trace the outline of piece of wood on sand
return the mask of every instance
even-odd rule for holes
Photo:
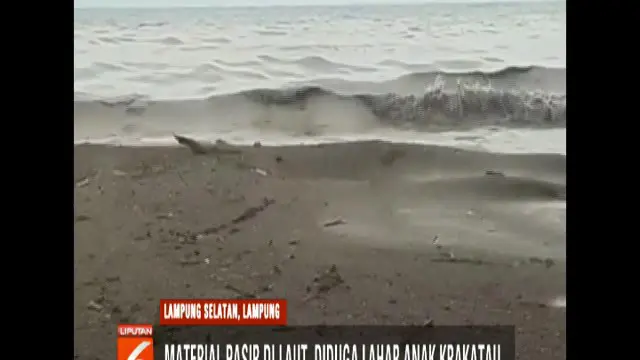
[[[197,155],[208,154],[240,154],[243,152],[241,150],[233,147],[233,146],[222,141],[217,142],[216,144],[206,143],[201,142],[181,135],[174,134],[174,137],[178,143],[189,148],[191,152]]]

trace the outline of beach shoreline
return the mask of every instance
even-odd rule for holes
[[[99,145],[75,145],[74,158],[75,199],[75,313],[76,359],[98,359],[114,357],[116,323],[157,322],[160,298],[229,298],[253,296],[288,299],[290,325],[329,324],[433,324],[438,325],[515,324],[519,359],[566,359],[566,312],[552,300],[565,294],[565,229],[566,157],[562,155],[516,155],[484,153],[437,146],[395,144],[371,141],[355,143],[272,147],[262,146],[248,147],[222,146],[199,155],[184,147],[122,147]],[[328,271],[337,272],[341,280],[324,292],[316,293],[316,284]]]

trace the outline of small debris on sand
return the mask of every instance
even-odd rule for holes
[[[317,297],[327,293],[331,290],[344,283],[344,280],[338,271],[336,265],[334,264],[327,270],[315,276],[313,280],[312,285],[308,287],[310,294],[305,297],[304,302],[306,302]]]
[[[266,197],[265,197],[261,206],[251,207],[247,209],[239,216],[232,220],[232,224],[237,224],[248,220],[255,217],[259,213],[263,211],[268,207],[274,204],[276,200]]]
[[[221,140],[216,141],[215,145],[213,144],[205,144],[195,140],[187,137],[174,134],[174,138],[178,143],[187,147],[191,150],[193,154],[200,155],[206,154],[208,153],[221,155],[224,154],[239,154],[243,152],[238,149],[232,147],[233,146]]]
[[[76,187],[81,188],[87,186],[89,183],[90,185],[91,179],[87,177],[85,178],[80,180],[76,182]]]
[[[191,234],[186,237],[193,241],[203,237],[219,234],[221,231],[228,230],[228,235],[232,235],[241,231],[233,225],[238,225],[255,217],[260,213],[276,202],[275,199],[264,197],[261,205],[247,208],[244,212],[235,218],[230,222],[211,227],[205,229]]]
[[[431,260],[432,262],[453,263],[461,264],[480,265],[487,265],[492,264],[492,263],[485,261],[481,259],[467,258],[458,258],[453,255],[453,253],[449,253],[449,256],[448,256],[441,258],[436,258]]]
[[[186,146],[195,154],[199,154],[199,155],[207,153],[207,150],[203,145],[196,141],[192,139],[175,134],[174,133],[174,137],[179,144]]]
[[[499,171],[491,170],[487,170],[486,172],[485,170],[485,175],[490,176],[506,177],[505,176],[505,174]]]
[[[324,227],[329,227],[346,224],[347,222],[339,218],[337,219],[331,220],[323,224]]]
[[[174,216],[172,212],[168,212],[168,213],[163,214],[159,214],[155,217],[158,219],[162,219],[167,220],[173,218],[173,216]]]
[[[100,304],[95,301],[92,300],[88,302],[87,308],[90,310],[101,312],[104,308],[104,306]]]
[[[532,257],[530,258],[529,259],[529,263],[534,264],[538,264],[542,265],[543,264],[548,268],[553,267],[551,266],[555,265],[555,261],[553,259],[549,258],[541,259],[542,258]]]
[[[427,327],[432,327],[434,326],[434,322],[433,319],[429,319],[431,318],[427,319],[423,322],[422,326]]]
[[[225,289],[230,290],[237,294],[239,298],[253,299],[256,298],[256,294],[241,289],[231,284],[228,283],[224,285]]]
[[[252,170],[256,173],[263,176],[267,176],[269,175],[267,171],[259,168],[253,168]]]
[[[91,219],[91,217],[86,215],[77,215],[75,218],[75,222],[80,222],[87,221]]]
[[[435,246],[438,251],[442,251],[443,246],[439,242],[439,235],[435,235],[432,240],[432,244]]]
[[[273,274],[278,275],[282,274],[282,271],[278,265],[273,265],[272,272]]]

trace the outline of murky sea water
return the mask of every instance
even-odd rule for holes
[[[438,4],[411,6],[248,8],[236,9],[75,10],[75,136],[77,141],[141,144],[162,144],[170,141],[172,132],[198,137],[248,143],[258,140],[273,144],[382,139],[405,142],[435,143],[506,152],[566,152],[566,123],[565,2],[551,3],[478,4]]]

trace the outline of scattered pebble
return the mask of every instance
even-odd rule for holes
[[[105,307],[96,302],[92,300],[90,300],[87,306],[89,310],[91,310],[101,312],[104,308]]]
[[[545,259],[545,266],[548,268],[553,266],[554,264],[555,266],[555,261],[553,259],[549,258]]]
[[[251,169],[255,172],[260,175],[264,176],[268,176],[268,172],[265,170],[258,168],[253,168],[255,169]]]
[[[543,264],[548,268],[549,268],[555,265],[555,261],[553,259],[549,258],[543,258],[545,259],[535,257],[531,257],[530,259],[529,257],[529,263],[534,264]]]
[[[163,219],[167,220],[173,218],[174,214],[170,212],[165,214],[160,214],[155,217],[158,219]]]
[[[87,221],[91,219],[91,217],[86,215],[79,215],[75,217],[75,222],[80,222]]]
[[[435,235],[433,239],[432,238],[432,243],[436,248],[438,251],[442,251],[442,244],[439,243],[439,235]]]
[[[259,288],[260,292],[269,292],[273,290],[274,286],[274,284],[269,284]]]
[[[328,292],[334,288],[344,283],[344,280],[338,271],[337,266],[334,264],[327,270],[322,273],[317,275],[314,277],[312,285],[307,287],[307,291],[311,293],[304,299],[305,302],[314,298],[320,295]]]
[[[76,187],[81,188],[86,186],[92,181],[88,178],[85,178],[77,182],[76,183]]]

